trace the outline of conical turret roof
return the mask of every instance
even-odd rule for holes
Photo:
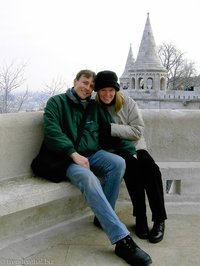
[[[124,71],[121,77],[122,78],[129,78],[130,72],[129,74],[129,70],[133,69],[135,61],[134,56],[133,58],[132,46],[130,43],[130,47],[126,63]]]
[[[134,70],[139,71],[166,71],[165,67],[163,66],[159,57],[157,49],[152,30],[149,17],[149,13],[147,13],[147,18],[143,34],[138,53],[137,58],[134,65]]]

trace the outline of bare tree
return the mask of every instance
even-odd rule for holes
[[[26,64],[23,63],[17,66],[16,67],[14,63],[9,64],[11,65],[4,64],[0,69],[0,113],[6,113],[19,111],[23,103],[27,97],[28,91],[28,89],[21,98],[21,100],[19,99],[15,103],[15,98],[12,93],[15,90],[23,85],[25,81],[24,74]]]
[[[168,80],[167,87],[173,90],[183,90],[187,89],[188,86],[191,87],[191,81],[193,76],[194,78],[196,74],[195,63],[189,61],[185,58],[185,54],[183,53],[179,50],[171,43],[162,43],[158,48],[159,55],[162,62],[168,71]]]
[[[28,89],[27,87],[26,91],[21,94],[19,94],[16,98],[14,102],[13,110],[15,110],[15,112],[19,112],[21,110],[24,103],[27,102],[29,94]]]
[[[62,77],[58,77],[53,79],[52,80],[50,84],[45,84],[43,89],[42,92],[40,99],[40,108],[41,110],[44,109],[46,103],[49,98],[60,93],[64,91],[64,88],[66,88],[66,84]]]

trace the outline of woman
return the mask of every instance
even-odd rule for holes
[[[124,178],[133,206],[133,214],[136,218],[135,234],[142,239],[148,239],[152,243],[158,243],[163,239],[165,227],[165,221],[167,218],[164,202],[163,187],[161,173],[158,166],[147,150],[146,144],[143,136],[144,126],[143,119],[136,103],[133,99],[119,92],[120,87],[116,73],[111,71],[106,70],[98,73],[95,81],[96,101],[103,105],[112,116],[114,123],[108,124],[104,126],[106,132],[110,132],[111,136],[132,140],[137,150],[137,158],[121,154],[126,161],[126,172]],[[149,231],[146,212],[145,193],[147,196],[152,214],[153,228]]]

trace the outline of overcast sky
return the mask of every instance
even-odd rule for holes
[[[26,84],[30,90],[40,90],[46,82],[49,84],[54,78],[61,77],[66,81],[66,87],[71,86],[76,73],[83,68],[88,68],[97,72],[106,69],[114,70],[120,78],[123,72],[130,46],[132,43],[133,54],[136,59],[148,12],[150,15],[150,20],[156,44],[159,45],[163,42],[172,43],[182,52],[184,52],[187,59],[196,63],[196,68],[199,75],[200,71],[200,40],[199,35],[200,17],[199,13],[198,0],[183,1],[177,0],[160,1],[156,0],[140,0],[136,1],[132,0],[0,0],[0,66],[5,63],[9,65],[13,61],[16,65],[26,61],[27,65],[25,70]]]

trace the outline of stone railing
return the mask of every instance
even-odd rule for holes
[[[198,195],[200,191],[198,183],[200,179],[200,118],[200,110],[159,110],[155,109],[147,110],[143,109],[142,111],[146,127],[145,132],[145,137],[149,151],[155,160],[160,166],[163,173],[164,180],[175,180],[178,184],[176,190],[181,196],[188,195],[188,199],[196,194]],[[43,138],[43,127],[42,123],[43,117],[43,112],[34,112],[30,113],[0,114],[0,145],[1,149],[0,156],[0,180],[3,180],[21,176],[29,176],[32,174],[30,168],[30,163],[32,159],[37,153]]]
[[[3,114],[0,115],[0,205],[0,239],[4,239],[3,244],[8,237],[32,231],[41,229],[64,220],[72,213],[77,210],[83,210],[87,206],[80,191],[73,186],[68,182],[64,182],[57,184],[49,182],[40,178],[34,177],[30,168],[30,163],[37,153],[43,138],[43,112],[35,112],[31,113]],[[149,151],[160,167],[163,177],[163,181],[166,201],[195,203],[200,201],[200,110],[147,110],[143,109],[142,111],[146,127],[145,132],[145,137]],[[119,200],[128,199],[127,192],[123,182]]]
[[[160,167],[163,176],[163,180],[166,194],[165,195],[167,200],[184,201],[192,201],[199,202],[200,198],[200,155],[199,151],[200,147],[200,110],[172,110],[168,109],[164,110],[143,110],[143,115],[146,127],[145,136],[148,146],[149,151]]]
[[[125,93],[131,97],[136,100],[140,108],[145,109],[182,109],[199,110],[200,108],[200,95],[199,91],[176,91],[144,90],[134,90],[128,89],[130,90],[124,90],[124,94]]]
[[[131,95],[135,98],[145,98],[150,99],[148,98],[159,99],[180,99],[185,100],[200,99],[200,92],[198,91],[190,91],[172,90],[163,91],[161,90],[137,90],[129,89],[124,91],[131,96]]]

